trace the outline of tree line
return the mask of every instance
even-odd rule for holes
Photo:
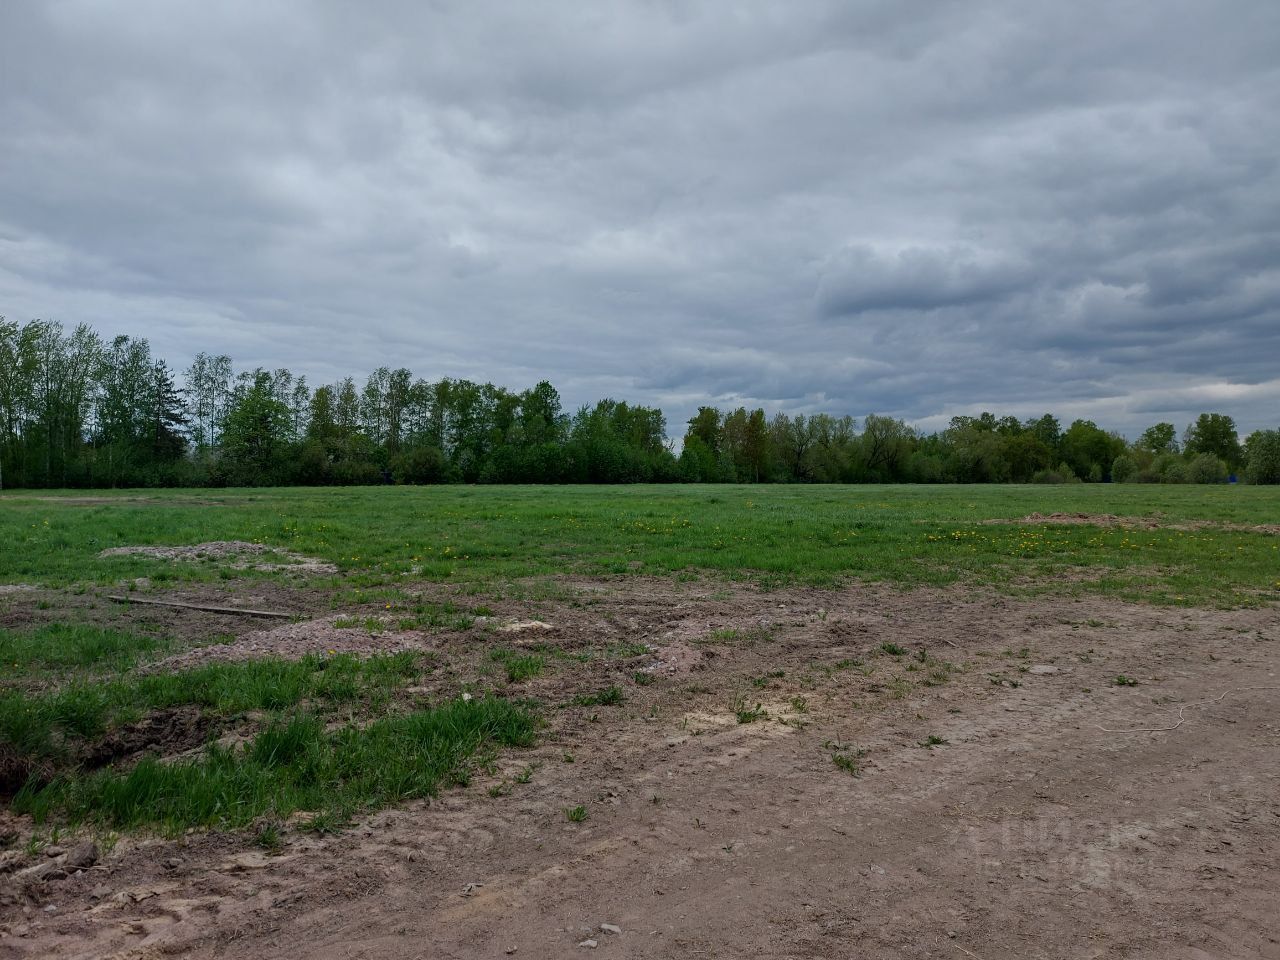
[[[606,398],[567,414],[554,387],[546,380],[522,392],[462,379],[422,380],[406,369],[378,368],[360,384],[350,377],[314,388],[285,369],[236,370],[230,357],[199,354],[187,370],[176,373],[141,339],[121,335],[107,341],[85,324],[68,331],[58,323],[36,320],[20,325],[0,317],[0,487],[68,487],[422,483],[814,482],[818,483],[1223,482],[1233,475],[1254,483],[1280,483],[1280,430],[1258,430],[1241,443],[1231,416],[1204,413],[1180,435],[1171,423],[1155,424],[1133,442],[1081,419],[1064,428],[1052,414],[1025,421],[991,414],[953,418],[945,430],[926,434],[891,416],[767,415],[762,410],[702,408],[689,420],[677,455],[661,410]]]

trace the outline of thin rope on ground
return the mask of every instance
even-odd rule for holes
[[[1208,706],[1220,702],[1231,693],[1262,690],[1280,690],[1280,686],[1257,686],[1236,688],[1225,691],[1217,697],[1206,700],[1179,706],[1177,722],[1169,726],[1163,727],[1131,728],[1110,728],[1095,724],[1098,730],[1111,733],[1169,732],[1177,729],[1186,722],[1185,711],[1191,708]]]

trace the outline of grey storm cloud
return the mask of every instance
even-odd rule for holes
[[[606,395],[663,406],[673,429],[701,403],[854,414],[890,413],[931,428],[957,413],[1082,416],[1133,433],[1158,418],[1182,424],[1204,409],[1232,413],[1245,429],[1277,424],[1280,358],[1280,5],[1271,0],[1047,3],[1003,0],[959,4],[843,3],[501,3],[10,0],[0,6],[0,313],[17,320],[41,317],[142,336],[180,368],[199,350],[231,354],[240,367],[287,366],[317,382],[388,365],[521,387],[547,377],[571,407]]]

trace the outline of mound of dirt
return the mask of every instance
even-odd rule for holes
[[[263,544],[241,541],[212,541],[189,546],[155,545],[114,547],[101,551],[98,556],[104,558],[115,556],[140,555],[180,562],[192,562],[210,560],[231,560],[231,569],[251,569],[259,571],[283,571],[310,574],[333,574],[339,571],[335,564]],[[250,557],[282,558],[284,562],[273,560],[252,560]]]
[[[85,749],[79,758],[86,768],[95,769],[110,765],[127,764],[149,753],[168,756],[198,747],[216,735],[221,725],[218,719],[205,714],[195,705],[182,705],[154,711],[137,721],[112,731]]]
[[[269,657],[297,660],[309,654],[321,655],[343,653],[365,656],[409,650],[431,649],[432,644],[422,632],[394,630],[372,634],[362,626],[340,628],[334,624],[336,617],[327,617],[250,632],[228,643],[201,647],[158,661],[147,668],[148,672],[164,672],[187,669],[212,662],[233,662]]]

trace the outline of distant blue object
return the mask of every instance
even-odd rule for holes
[[[1227,482],[1230,484],[1234,484],[1238,482],[1236,475],[1232,474],[1228,476]]]

